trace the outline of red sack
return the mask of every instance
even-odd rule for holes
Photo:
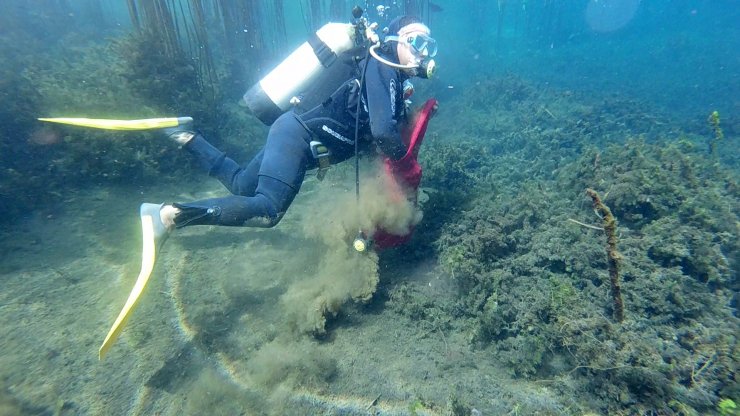
[[[428,100],[414,116],[413,122],[407,124],[406,128],[402,132],[402,137],[408,149],[406,155],[398,160],[394,161],[384,157],[384,170],[389,179],[389,185],[394,188],[391,191],[395,198],[412,198],[412,203],[416,203],[417,192],[422,176],[422,168],[417,161],[418,154],[429,122],[438,106],[437,100],[432,98]],[[413,225],[407,234],[403,235],[392,234],[382,229],[377,229],[373,235],[374,245],[377,249],[382,249],[397,246],[406,242],[410,239],[413,232]]]

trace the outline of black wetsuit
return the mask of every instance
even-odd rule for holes
[[[280,221],[300,189],[306,171],[318,167],[318,161],[313,157],[309,143],[317,139],[331,150],[331,164],[343,161],[354,155],[355,122],[359,85],[359,79],[354,78],[347,81],[319,106],[300,114],[294,111],[285,112],[271,125],[265,146],[249,163],[242,167],[210,144],[201,135],[197,135],[184,147],[195,155],[211,175],[219,179],[233,195],[174,205],[182,211],[174,218],[177,228],[189,225],[214,225],[272,227]],[[366,149],[373,141],[385,155],[394,160],[400,159],[406,152],[400,133],[400,125],[406,118],[402,82],[408,78],[403,72],[385,65],[370,57],[365,75],[359,121],[359,146]],[[398,62],[391,56],[390,61]]]

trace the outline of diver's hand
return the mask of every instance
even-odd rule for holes
[[[413,153],[409,152],[404,158],[397,160],[393,160],[384,156],[384,167],[387,174],[394,179],[399,184],[408,189],[417,189],[420,184],[422,173],[422,169]]]
[[[187,144],[195,135],[193,124],[193,117],[178,117],[178,125],[176,126],[160,129],[161,133],[165,136],[181,145]]]

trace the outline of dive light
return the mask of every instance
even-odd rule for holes
[[[370,243],[365,234],[362,230],[359,230],[358,233],[353,242],[353,247],[357,252],[362,253],[366,251]]]

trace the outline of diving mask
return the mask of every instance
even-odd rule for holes
[[[434,57],[437,53],[437,45],[436,40],[423,33],[411,33],[411,34],[396,36],[386,36],[385,41],[394,41],[404,43],[409,45],[413,53],[420,58],[425,57]]]
[[[428,35],[422,32],[412,32],[396,36],[386,36],[384,41],[393,41],[409,45],[411,53],[415,58],[416,62],[409,65],[399,65],[390,63],[385,60],[381,61],[396,68],[413,70],[415,75],[424,78],[431,78],[436,68],[435,62],[432,58],[437,54],[437,44],[435,40]],[[379,59],[373,52],[371,47],[371,52],[376,59]]]
[[[399,41],[409,45],[412,53],[416,59],[417,67],[414,71],[415,75],[427,79],[432,77],[436,69],[436,64],[433,58],[437,52],[437,44],[435,40],[429,36],[423,33],[418,32],[399,36]]]
[[[436,40],[425,34],[421,33],[416,33],[406,36],[399,36],[400,40],[410,45],[413,50],[418,56],[433,57],[437,54],[437,45]]]

